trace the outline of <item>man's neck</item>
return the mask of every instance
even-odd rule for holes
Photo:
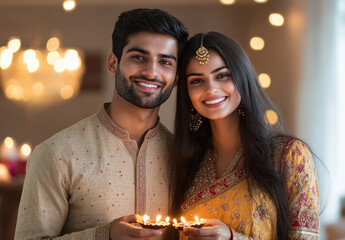
[[[125,130],[129,132],[130,137],[136,141],[139,147],[140,147],[148,130],[152,128],[157,124],[159,107],[152,109],[146,109],[138,107],[119,97],[116,98],[114,97],[112,102],[107,111],[112,120],[120,127]]]

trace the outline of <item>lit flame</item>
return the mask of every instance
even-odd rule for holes
[[[165,222],[168,224],[170,220],[169,216],[168,218],[167,216]]]
[[[161,215],[158,215],[156,218],[156,223],[158,223],[160,221],[161,217]]]
[[[195,217],[195,221],[198,223],[199,223],[199,219],[196,215]]]
[[[150,217],[145,214],[143,217],[144,224],[146,224],[149,219],[149,218]]]
[[[177,225],[177,221],[178,220],[174,219],[173,220],[174,225]]]
[[[187,223],[184,217],[182,215],[181,217],[181,222],[183,222],[184,224],[188,224]]]

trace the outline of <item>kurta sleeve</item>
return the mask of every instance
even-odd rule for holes
[[[109,225],[87,229],[79,232],[59,236],[63,227],[69,210],[68,195],[68,185],[69,187],[68,171],[58,164],[54,153],[47,144],[42,143],[34,150],[27,164],[27,171],[24,183],[18,214],[15,236],[15,240],[32,239],[104,239],[109,240]]]
[[[282,168],[284,179],[290,217],[289,239],[294,240],[312,240],[319,239],[319,192],[316,173],[311,154],[307,146],[300,141],[291,139],[288,140],[282,162]]]

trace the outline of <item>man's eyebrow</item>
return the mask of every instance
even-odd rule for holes
[[[227,66],[223,66],[215,69],[211,72],[212,74],[217,72],[223,69],[227,69]],[[190,77],[191,76],[202,76],[205,74],[199,73],[191,73],[187,75],[186,78]]]
[[[129,49],[128,48],[127,53],[137,51],[135,52],[139,52],[143,54],[148,55],[149,53],[149,51],[136,47],[134,47]]]
[[[174,55],[170,54],[159,54],[160,57],[165,58],[169,58],[174,60],[177,61],[176,57]]]
[[[136,47],[134,47],[129,49],[128,48],[127,53],[132,52],[139,52],[146,55],[149,55],[150,53],[149,51]],[[169,58],[174,60],[177,61],[177,59],[174,55],[170,54],[159,54],[159,57],[164,58]]]

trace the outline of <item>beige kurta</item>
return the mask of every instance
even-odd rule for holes
[[[15,239],[49,238],[59,236],[63,239],[108,239],[109,223],[119,217],[136,213],[141,214],[147,213],[151,216],[155,216],[159,213],[165,216],[168,211],[168,185],[166,164],[172,135],[164,126],[159,123],[152,129],[148,131],[139,150],[135,140],[129,138],[128,132],[117,126],[106,113],[106,103],[97,113],[58,133],[38,146],[33,152],[27,164],[27,171],[18,216]]]

